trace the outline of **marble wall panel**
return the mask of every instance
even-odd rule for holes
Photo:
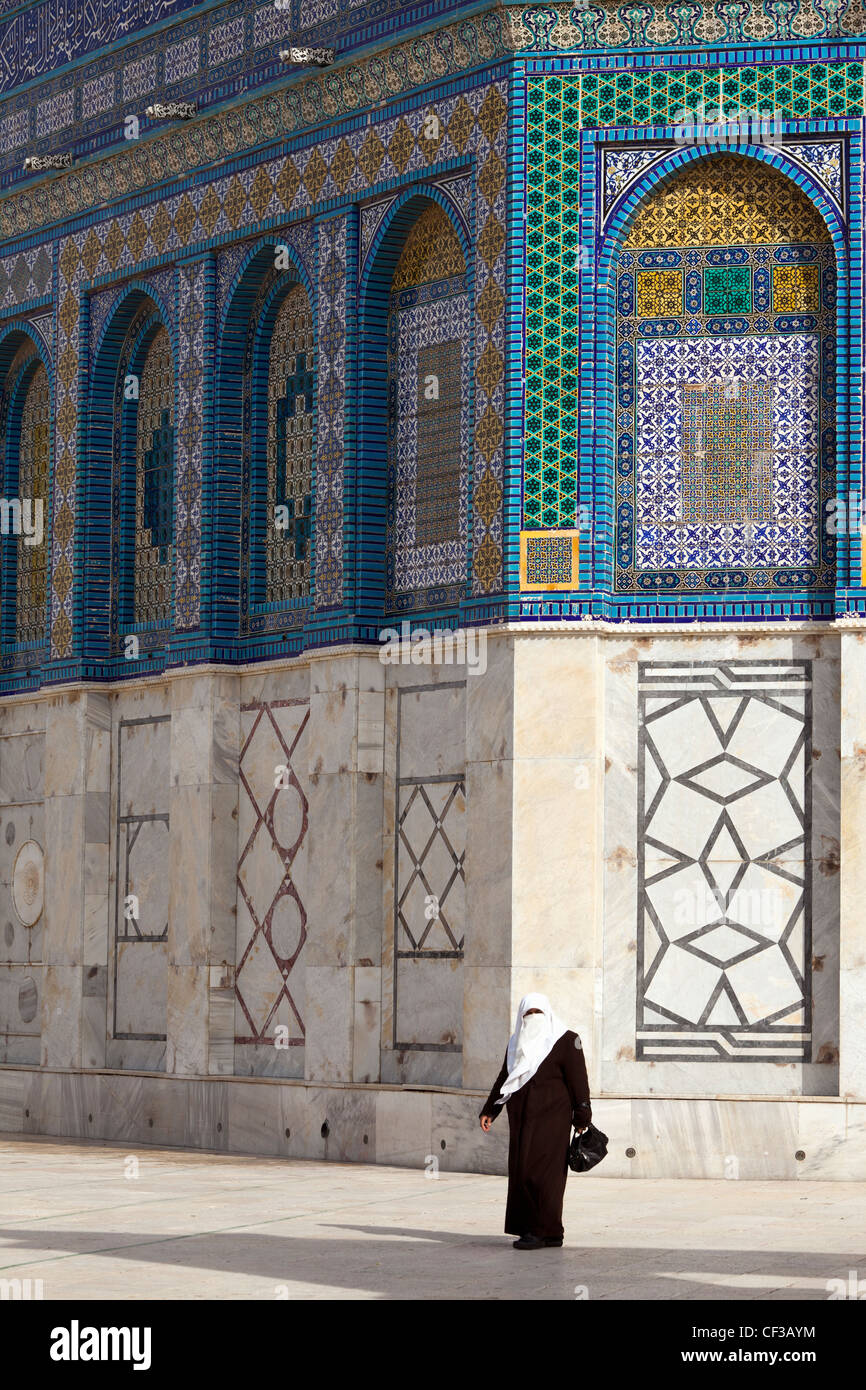
[[[239,790],[237,815],[234,1067],[239,1074],[303,1077],[305,1057],[307,939],[310,904],[308,877],[310,810],[309,760],[310,704],[308,697],[245,700],[240,709]]]
[[[169,776],[170,726],[164,715],[139,719],[122,719],[117,736],[117,753],[120,781],[120,814],[142,816],[164,813]]]
[[[307,939],[304,949],[307,969],[306,1076],[308,1080],[332,1079],[334,1075],[377,1081],[381,992],[370,998],[372,973],[353,978],[353,972],[379,971],[382,959],[384,669],[376,653],[342,653],[332,657],[318,656],[310,661],[310,711],[307,762],[309,797],[309,829],[303,873],[308,911]],[[318,1009],[316,991],[321,987],[347,1004],[348,1011]],[[339,1073],[328,1073],[329,1058]],[[336,861],[333,847],[340,846]]]
[[[0,803],[26,803],[40,801],[44,792],[44,733],[29,733],[15,736],[0,738]]]
[[[376,1090],[333,1086],[320,1088],[307,1086],[304,1090],[304,1107],[307,1117],[305,1128],[322,1145],[321,1158],[339,1162],[375,1162],[376,1146]],[[316,1137],[316,1121],[322,1116]]]
[[[4,736],[0,737],[0,1061],[7,1063],[38,1063],[41,1055],[43,934],[44,930],[44,861],[41,875],[38,866],[45,849],[44,774],[45,737],[43,732],[11,732],[12,720],[3,721]]]
[[[19,1133],[23,1130],[25,1102],[25,1095],[34,1074],[22,1070],[0,1072],[0,1134]]]
[[[116,982],[113,1023],[115,1037],[138,1038],[155,1041],[165,1038],[167,998],[167,946],[164,941],[142,940],[121,940],[116,945]]]
[[[185,1078],[65,1072],[21,1066],[17,1071],[0,1068],[0,1132],[62,1135],[120,1143],[169,1145],[303,1159],[382,1163],[416,1169],[420,1181],[434,1180],[435,1172],[506,1172],[508,1129],[501,1117],[486,1136],[477,1123],[483,1097],[480,1092],[406,1090],[400,1087],[309,1086],[297,1081],[231,1078]],[[608,1158],[581,1185],[610,1178],[645,1177],[751,1180],[785,1179],[862,1180],[866,1174],[866,1108],[862,1103],[841,1101],[647,1097],[596,1100],[593,1118],[609,1137]]]
[[[0,964],[0,1061],[7,1063],[39,1063],[40,1057],[42,964]]]
[[[105,1065],[106,1009],[107,907],[111,875],[108,849],[110,782],[110,698],[102,692],[70,691],[45,700],[44,801],[45,907],[41,924],[45,972],[42,991],[42,1063],[68,1067]]]
[[[514,639],[514,737],[512,830],[509,1031],[520,996],[527,991],[547,992],[557,1013],[585,1038],[591,1082],[596,1083],[597,1053],[592,1042],[598,964],[601,954],[601,883],[598,870],[603,829],[603,729],[601,644],[590,630],[563,636],[521,634]]]
[[[164,1064],[168,1006],[168,969],[172,944],[168,937],[175,877],[171,862],[178,849],[170,830],[171,715],[166,708],[166,691],[152,694],[149,711],[127,697],[117,702],[109,859],[113,879],[108,907],[112,939],[108,1001],[109,1020],[106,1058],[110,1067],[144,1067]],[[196,909],[194,894],[184,905],[187,912]],[[101,904],[95,904],[99,923]]]
[[[228,1127],[231,1152],[278,1156],[286,1152],[285,1127],[282,1123],[282,1092],[278,1086],[256,1086],[232,1085],[228,1091]]]
[[[376,1162],[395,1166],[423,1168],[431,1151],[432,1133],[432,1095],[418,1092],[401,1093],[397,1090],[380,1089],[375,1093],[376,1115]]]
[[[711,1094],[833,1094],[838,1081],[838,730],[831,713],[839,698],[838,646],[835,639],[719,636],[715,638],[605,642],[604,972],[601,999],[601,1082],[603,1089],[639,1095],[644,1088]],[[707,1037],[717,1023],[721,1040],[711,1063],[689,1046],[669,1058],[653,1054],[651,1077],[641,1057],[649,1037],[676,1025],[660,971],[674,953],[682,956],[683,977],[673,991],[688,1018],[690,1006]],[[724,941],[709,936],[716,915],[677,927],[677,884],[691,904],[703,884],[709,907],[736,920],[736,893],[761,909]],[[794,1024],[792,1057],[771,1055],[786,1019]],[[762,864],[760,844],[774,826],[781,838],[767,865]],[[662,684],[671,678],[701,686],[697,695]],[[789,997],[796,980],[803,1006],[795,1019]],[[674,944],[684,934],[687,949],[659,947],[659,931]],[[707,1006],[703,1013],[691,996],[704,990]],[[758,1018],[768,1020],[761,1037],[753,1031]],[[636,815],[642,805],[647,831],[641,832]],[[773,1019],[773,991],[784,997]],[[643,886],[643,917],[638,917],[638,887]],[[702,690],[706,679],[724,689]],[[734,687],[740,676],[751,688]],[[707,1046],[696,1033],[695,1047]]]
[[[16,862],[24,846],[33,841],[44,851],[45,843],[45,812],[43,802],[33,802],[26,805],[0,805],[0,961],[37,961],[41,959],[44,912],[33,922],[40,900],[44,902],[44,888],[34,880],[25,889],[26,896],[34,895],[31,904],[22,903],[22,915],[17,911],[13,883]],[[26,862],[32,862],[29,849],[25,851]]]
[[[45,962],[42,972],[42,1011],[43,1025],[41,1064],[47,1066],[73,1066],[79,1063],[81,1044],[81,1007],[84,971],[82,965]]]
[[[349,1082],[352,1078],[352,1023],[354,1015],[353,970],[350,966],[307,966],[306,976],[307,1022],[305,1038],[305,1075],[307,1080]]]
[[[866,876],[866,743],[866,631],[858,627],[841,634],[842,687],[841,692],[840,976],[840,1094],[849,1097],[866,1098],[866,922],[863,911]]]
[[[833,1101],[804,1101],[797,1106],[797,1151],[803,1155],[797,1164],[797,1176],[805,1179],[821,1176],[847,1182],[866,1169],[866,1109],[863,1105],[843,1104]]]
[[[373,1083],[379,1079],[379,1054],[381,1031],[381,1003],[382,973],[380,967],[366,967],[356,966],[354,970],[354,1002],[352,1080],[356,1082]]]
[[[481,1105],[477,1097],[438,1093],[433,1093],[431,1110],[431,1155],[435,1157],[442,1172],[455,1171],[507,1174],[509,1135],[507,1117],[500,1116],[489,1131],[485,1133],[480,1127],[479,1116]]]
[[[389,686],[386,693],[384,898],[385,904],[385,940],[382,1024],[382,1080],[436,1079],[448,1085],[461,1075],[460,1055],[463,1041],[463,962],[467,927],[465,861],[467,845],[466,714],[466,680],[454,680],[455,667],[387,667]]]

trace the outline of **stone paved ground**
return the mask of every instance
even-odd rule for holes
[[[502,1232],[505,1179],[475,1174],[443,1174],[431,1180],[421,1170],[253,1158],[159,1149],[128,1150],[96,1144],[0,1135],[0,1279],[41,1279],[44,1299],[491,1299],[598,1300],[781,1299],[826,1300],[828,1279],[848,1280],[851,1269],[866,1281],[866,1235],[862,1215],[863,1185],[851,1182],[748,1182],[603,1179],[592,1175],[568,1176],[564,1250],[517,1254]]]

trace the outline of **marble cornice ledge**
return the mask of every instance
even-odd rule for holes
[[[325,1090],[383,1092],[416,1092],[487,1098],[487,1090],[446,1086],[429,1083],[346,1082],[263,1076],[248,1076],[226,1073],[200,1073],[180,1074],[132,1069],[44,1066],[16,1063],[0,1063],[0,1072],[23,1072],[33,1074],[100,1076],[153,1079],[161,1082],[229,1084],[302,1088],[318,1091]],[[638,1101],[704,1103],[732,1102],[763,1105],[773,1103],[810,1104],[831,1104],[866,1106],[866,1098],[834,1095],[712,1093],[669,1093],[625,1091],[598,1091],[593,1094],[593,1102]]]
[[[207,662],[175,666],[143,675],[131,675],[113,680],[73,680],[48,683],[34,690],[0,693],[0,709],[4,702],[35,703],[73,694],[92,694],[113,695],[135,690],[164,687],[174,681],[231,676],[242,678],[269,674],[289,667],[297,669],[313,662],[352,657],[374,658],[382,648],[371,643],[346,642],[324,647],[315,647],[290,655],[270,657],[254,662],[221,663]]]
[[[669,637],[692,638],[696,636],[736,636],[748,639],[758,636],[775,637],[803,636],[822,637],[846,631],[866,632],[866,614],[861,617],[811,621],[782,619],[775,621],[725,620],[717,622],[694,621],[681,623],[612,621],[602,618],[549,620],[522,620],[492,625],[485,630],[489,633],[503,633],[528,637],[621,636]]]
[[[611,622],[604,619],[500,622],[478,627],[488,639],[518,637],[529,639],[550,638],[680,638],[736,636],[742,639],[804,637],[819,639],[850,632],[857,635],[866,634],[866,615],[829,621],[726,622],[660,623]],[[0,693],[0,710],[6,704],[25,703],[32,704],[77,694],[118,695],[133,689],[160,688],[180,680],[232,676],[243,678],[270,674],[281,669],[297,669],[318,662],[356,657],[375,659],[381,648],[373,643],[349,642],[311,648],[292,655],[272,657],[249,663],[204,663],[172,667],[160,672],[109,681],[73,680],[46,684],[35,690]]]

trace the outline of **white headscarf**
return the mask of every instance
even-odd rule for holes
[[[567,1030],[567,1026],[554,1015],[548,997],[539,993],[531,993],[521,999],[513,1032],[509,1040],[506,1057],[509,1072],[496,1104],[501,1104],[530,1080],[558,1040]],[[526,1011],[538,1008],[542,1012],[524,1020]]]

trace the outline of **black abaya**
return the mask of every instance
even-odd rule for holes
[[[505,1223],[505,1233],[543,1237],[563,1236],[562,1211],[572,1124],[581,1129],[591,1121],[588,1080],[583,1051],[577,1034],[566,1030],[530,1080],[508,1098],[506,1105],[510,1126],[508,1189]],[[503,1106],[496,1101],[509,1072],[506,1059],[481,1113],[495,1119]]]

